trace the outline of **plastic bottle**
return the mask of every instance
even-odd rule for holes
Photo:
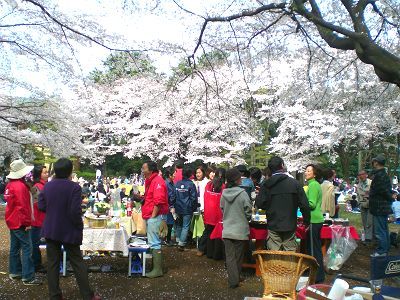
[[[365,242],[365,232],[363,228],[361,231],[361,241],[364,242]]]
[[[115,217],[120,216],[120,210],[118,204],[117,200],[116,202],[115,200],[112,205],[112,211],[111,216]]]
[[[123,202],[122,201],[121,208],[121,217],[125,217],[126,213],[125,212],[125,206]]]
[[[260,219],[259,212],[257,209],[255,217],[255,221],[259,221]]]
[[[130,200],[127,202],[127,216],[131,216],[132,214],[132,204]]]

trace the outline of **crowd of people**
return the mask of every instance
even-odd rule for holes
[[[6,203],[5,220],[10,232],[9,275],[10,280],[21,280],[24,285],[41,285],[42,281],[35,276],[36,272],[43,271],[42,259],[39,247],[43,237],[45,241],[47,258],[47,278],[50,299],[62,299],[62,294],[59,284],[59,269],[62,256],[62,247],[66,250],[75,275],[82,298],[94,300],[101,298],[91,290],[89,283],[87,269],[84,263],[80,249],[82,242],[83,223],[82,216],[82,189],[80,185],[72,180],[73,165],[71,160],[63,158],[54,163],[54,173],[52,180],[48,182],[48,172],[46,166],[27,166],[23,160],[19,159],[12,162],[10,166],[10,171],[7,177],[8,182],[4,192],[4,199]]]
[[[373,255],[377,256],[387,254],[391,245],[397,246],[396,239],[391,240],[388,228],[388,222],[400,222],[400,187],[395,176],[392,181],[385,169],[385,157],[379,156],[373,160],[373,170],[370,175],[365,170],[361,170],[358,174],[358,181],[353,188],[350,187],[347,192],[348,196],[349,207],[351,207],[351,211],[360,212],[363,226],[363,231],[362,238],[364,244],[371,244],[375,238],[378,243],[378,247]]]
[[[316,258],[319,265],[317,283],[324,282],[325,278],[320,232],[326,218],[338,216],[338,188],[334,170],[322,169],[313,164],[306,166],[304,174],[305,185],[287,172],[284,161],[276,156],[270,159],[265,170],[240,165],[229,169],[217,168],[201,165],[193,169],[179,160],[173,166],[161,172],[156,162],[148,161],[143,164],[141,175],[135,175],[128,178],[103,178],[100,171],[96,173],[96,181],[91,182],[74,176],[71,160],[62,158],[55,163],[51,181],[46,166],[28,166],[21,160],[16,160],[11,163],[3,198],[7,202],[5,217],[10,233],[9,277],[14,280],[21,280],[26,285],[38,285],[42,282],[35,277],[35,273],[44,269],[39,246],[44,237],[47,249],[47,267],[49,294],[51,299],[62,299],[62,293],[59,284],[59,267],[62,246],[67,251],[83,299],[100,299],[90,288],[87,272],[80,250],[83,229],[82,212],[82,203],[90,207],[97,202],[112,202],[135,201],[141,204],[142,217],[146,223],[147,238],[152,256],[152,270],[145,275],[150,278],[155,278],[163,275],[163,264],[162,245],[176,246],[179,252],[185,251],[191,239],[190,226],[194,215],[202,216],[205,227],[198,244],[196,255],[217,259],[225,258],[229,288],[239,287],[242,261],[249,241],[249,222],[257,210],[265,210],[269,232],[266,244],[268,250],[297,251],[296,233],[299,211],[308,233],[307,252]],[[366,171],[361,170],[358,175],[359,182],[356,187],[357,201],[362,217],[366,242],[371,242],[374,236],[378,245],[372,256],[387,255],[390,245],[388,226],[388,216],[393,213],[399,222],[400,201],[393,202],[398,196],[385,169],[385,158],[378,156],[372,160],[373,168],[370,180]],[[215,227],[219,222],[223,223],[222,240],[209,238]],[[138,189],[144,184],[144,192]]]
[[[179,250],[183,252],[187,241],[190,222],[194,213],[200,213],[204,216],[205,229],[199,243],[196,255],[201,256],[205,254],[209,257],[225,257],[230,287],[239,286],[241,265],[249,234],[249,221],[253,212],[259,209],[265,210],[268,222],[269,235],[265,245],[271,250],[297,251],[296,232],[299,209],[308,231],[308,253],[315,257],[320,266],[317,275],[317,282],[323,282],[325,278],[320,232],[326,218],[338,216],[338,185],[334,170],[324,169],[312,164],[308,165],[305,170],[305,186],[287,173],[283,159],[274,156],[268,163],[268,168],[264,170],[253,168],[247,170],[246,166],[241,165],[229,170],[197,167],[194,171],[179,162],[166,172],[166,186],[168,202],[164,201],[164,207],[169,206],[167,221],[168,231],[167,242],[171,243],[171,230],[174,225],[176,229],[176,240]],[[378,244],[373,256],[386,255],[389,250],[387,243],[389,233],[387,225],[388,216],[392,211],[391,207],[393,199],[390,180],[384,168],[385,160],[379,156],[372,161],[374,169],[371,175],[375,180],[368,198],[374,223],[376,223],[374,235]],[[223,221],[223,243],[209,238],[217,223]],[[143,203],[150,206],[150,212],[155,204],[146,198]],[[145,177],[160,176],[154,165],[153,176],[145,173]],[[360,185],[363,178],[365,171],[360,171]],[[146,179],[146,191],[149,186]]]

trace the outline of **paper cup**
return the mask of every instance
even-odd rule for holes
[[[347,291],[348,287],[349,289],[349,284],[345,281],[341,279],[336,279],[328,295],[328,298],[334,300],[343,300]]]

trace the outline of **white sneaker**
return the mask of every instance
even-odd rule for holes
[[[9,279],[14,280],[21,280],[22,278],[22,276],[21,275],[13,274],[9,274]]]
[[[375,252],[369,256],[374,257],[384,257],[388,255],[385,253],[380,254],[376,252]]]

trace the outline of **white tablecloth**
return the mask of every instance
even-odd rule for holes
[[[124,228],[116,229],[97,229],[85,228],[83,231],[83,239],[81,247],[82,251],[122,251],[124,256],[128,256],[128,244],[127,244],[129,237],[125,229]]]

